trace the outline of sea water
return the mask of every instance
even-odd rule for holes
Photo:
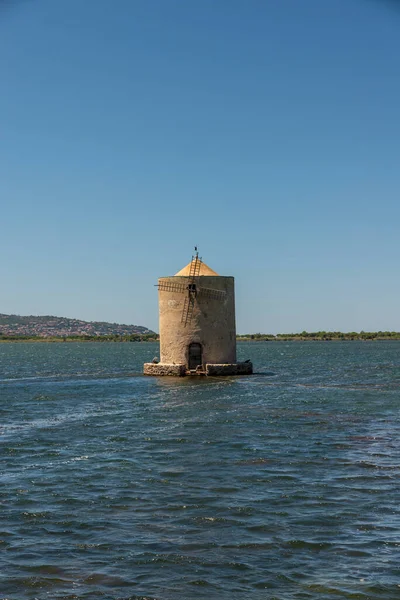
[[[147,378],[141,375],[142,364],[158,354],[157,343],[58,343],[0,343],[0,598],[9,600],[80,599],[266,599],[400,599],[400,342],[251,342],[238,344],[240,360],[252,359],[256,371],[254,376],[237,378]]]

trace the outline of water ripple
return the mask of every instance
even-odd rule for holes
[[[398,506],[398,479],[400,472],[400,370],[400,343],[354,344],[252,343],[238,345],[242,359],[251,358],[260,373],[250,378],[202,379],[153,379],[140,376],[141,364],[158,353],[155,344],[6,344],[0,356],[0,479],[1,527],[0,600],[90,599],[127,600],[247,599],[262,600],[338,599],[393,600],[400,597],[398,567],[400,556],[400,510]]]

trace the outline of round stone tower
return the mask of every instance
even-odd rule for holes
[[[147,363],[144,367],[144,373],[150,375],[224,375],[245,374],[253,372],[251,363],[236,363],[236,337],[234,287],[234,278],[219,275],[203,262],[196,253],[191,262],[174,276],[158,279],[159,306],[160,362]]]

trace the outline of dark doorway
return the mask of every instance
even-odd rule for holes
[[[200,365],[202,365],[202,348],[201,344],[197,343],[191,343],[189,346],[189,370],[193,370],[195,369]]]

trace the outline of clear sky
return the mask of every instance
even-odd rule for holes
[[[368,0],[9,0],[0,6],[0,283],[0,313],[45,314],[139,324],[158,329],[156,281],[159,276],[173,275],[189,261],[196,243],[204,260],[218,273],[236,277],[237,325],[239,332],[283,332],[309,330],[400,330],[399,226],[400,214],[400,12],[397,1]]]

